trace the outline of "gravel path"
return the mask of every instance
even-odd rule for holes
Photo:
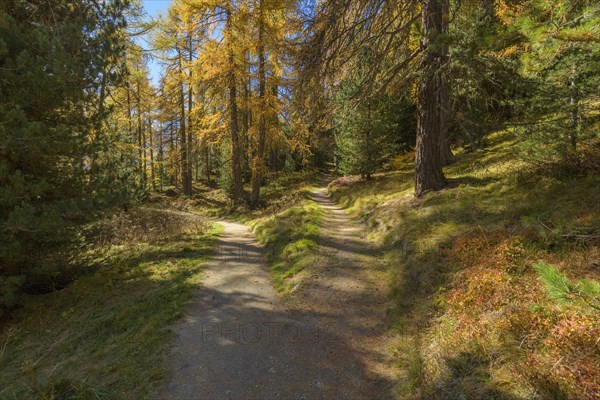
[[[164,389],[160,399],[379,399],[392,397],[388,341],[383,324],[385,308],[381,276],[372,271],[366,272],[376,259],[367,243],[360,238],[360,230],[328,198],[324,189],[313,192],[313,198],[325,211],[319,261],[311,270],[301,290],[282,300],[272,289],[267,265],[252,234],[245,225],[221,221],[224,231],[217,244],[217,253],[208,264],[203,287],[191,305],[186,317],[174,327],[177,337],[170,360],[172,379]]]

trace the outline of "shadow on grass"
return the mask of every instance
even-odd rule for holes
[[[551,248],[560,252],[561,247],[570,246],[564,236],[574,232],[592,232],[594,224],[598,225],[597,208],[600,200],[600,180],[598,176],[556,179],[534,169],[511,169],[512,154],[506,149],[464,154],[459,164],[447,168],[451,183],[447,189],[428,194],[425,198],[404,203],[386,203],[395,196],[407,195],[412,183],[412,173],[397,173],[380,177],[374,182],[359,182],[347,187],[336,189],[335,198],[364,218],[368,226],[378,229],[387,226],[380,249],[384,253],[393,278],[391,294],[396,303],[392,318],[402,334],[418,336],[434,325],[444,306],[439,300],[439,296],[450,284],[457,270],[471,267],[467,257],[459,263],[450,252],[457,238],[467,235],[480,236],[483,244],[498,239],[497,232],[505,232],[504,237],[527,235],[537,249]],[[490,372],[494,367],[494,361],[479,352],[466,351],[443,361],[453,371],[451,377],[441,382],[424,382],[422,387],[432,389],[421,398],[484,398],[511,399],[515,397],[492,379]],[[563,398],[567,396],[556,382],[547,382],[532,376],[528,380],[542,398]],[[490,143],[495,146],[502,146],[502,141]]]
[[[600,200],[600,190],[590,197],[589,183],[584,180],[573,180],[568,184],[529,174],[511,182],[489,178],[484,179],[472,178],[461,182],[473,182],[464,187],[456,187],[427,195],[418,208],[403,210],[401,222],[388,232],[382,250],[386,252],[395,251],[401,258],[396,260],[395,267],[398,274],[395,290],[401,304],[400,314],[411,314],[417,303],[421,308],[424,303],[433,303],[433,294],[448,283],[449,273],[456,271],[447,258],[447,249],[451,248],[456,238],[463,235],[480,233],[485,240],[487,232],[504,229],[509,226],[514,233],[529,229],[546,230],[539,221],[552,221],[552,226],[559,227],[563,231],[551,233],[556,236],[576,229],[578,217],[593,212]],[[481,185],[486,187],[478,190]]]
[[[82,276],[62,291],[29,297],[23,309],[19,310],[11,327],[7,327],[0,338],[5,345],[0,356],[0,399],[39,398],[54,398],[59,399],[136,398],[147,397],[167,375],[162,361],[168,354],[168,342],[172,335],[167,328],[168,324],[182,316],[185,306],[199,286],[204,261],[211,255],[214,239],[214,232],[194,238],[188,237],[152,244],[140,244],[124,250],[120,250],[92,272]]]
[[[253,283],[262,280],[269,272],[260,247],[254,244],[248,235],[231,237],[227,229],[238,229],[235,225],[227,223],[225,233],[215,245],[221,249],[221,257],[213,259],[207,268],[210,278],[194,298],[186,317],[175,326],[177,340],[173,349],[173,361],[172,370],[176,372],[163,392],[165,398],[194,398],[211,399],[234,398],[262,399],[279,398],[390,398],[393,383],[370,371],[363,361],[367,356],[364,351],[353,345],[353,341],[365,335],[365,328],[362,324],[344,319],[334,310],[324,312],[295,309],[291,303],[285,308],[279,307],[276,295],[269,289]],[[328,293],[333,298],[340,297],[341,293],[334,289]],[[299,212],[287,214],[296,216],[305,214]],[[240,243],[246,245],[240,254]],[[355,293],[362,298],[365,294]]]
[[[520,398],[509,393],[499,384],[491,380],[489,360],[479,352],[462,352],[456,356],[445,360],[446,364],[450,369],[451,373],[446,379],[434,382],[431,385],[432,390],[426,392],[424,397],[432,399],[454,399],[458,400],[465,399],[516,400]]]

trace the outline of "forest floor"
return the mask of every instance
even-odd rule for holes
[[[600,399],[600,313],[596,302],[600,302],[600,169],[597,162],[599,146],[589,149],[589,156],[582,157],[579,169],[569,169],[567,165],[537,165],[516,157],[519,139],[510,129],[488,135],[481,146],[456,149],[457,162],[445,168],[448,188],[414,199],[414,166],[411,154],[399,156],[391,164],[389,170],[374,174],[371,182],[348,176],[338,178],[329,185],[330,196],[368,231],[368,237],[383,255],[382,263],[388,272],[388,289],[393,304],[387,318],[396,336],[394,364],[399,372],[396,390],[399,399]],[[539,269],[540,263],[555,266],[561,275],[545,279]],[[582,287],[595,287],[589,301],[580,301]],[[554,288],[559,284],[573,293],[556,295]]]
[[[172,378],[162,391],[161,399],[197,398],[209,399],[264,398],[280,397],[293,399],[320,398],[352,399],[361,398],[393,398],[393,377],[390,372],[389,338],[385,324],[386,282],[380,275],[386,273],[377,267],[377,253],[364,238],[365,234],[344,212],[331,201],[325,189],[321,188],[309,193],[313,200],[323,211],[317,251],[311,265],[302,271],[302,290],[295,290],[284,296],[277,294],[273,287],[263,252],[246,225],[219,220],[225,230],[216,245],[216,254],[207,266],[203,286],[190,306],[187,316],[173,328],[177,335],[171,359]]]
[[[90,230],[90,246],[84,249],[81,274],[66,288],[48,294],[27,296],[22,307],[0,326],[0,398],[95,399],[161,398],[338,398],[463,399],[467,398],[524,399],[568,398],[597,400],[600,386],[600,313],[594,308],[570,298],[560,304],[550,295],[535,266],[541,261],[558,267],[569,287],[579,289],[585,282],[600,282],[600,175],[590,170],[575,174],[559,169],[536,169],[514,157],[515,136],[508,130],[488,136],[483,147],[458,149],[459,161],[445,169],[449,187],[414,200],[412,154],[401,155],[369,182],[355,177],[338,177],[325,190],[322,176],[313,170],[274,175],[262,191],[263,207],[253,210],[234,206],[222,190],[198,183],[194,198],[153,193],[144,203],[108,218]],[[212,223],[207,216],[218,219],[222,225]]]
[[[27,296],[22,307],[0,326],[0,399],[116,399],[149,398],[164,381],[166,373],[163,362],[169,354],[169,345],[175,336],[169,328],[172,323],[182,317],[189,301],[201,286],[205,261],[211,257],[220,228],[197,214],[180,210],[162,202],[151,202],[126,212],[120,212],[104,221],[97,227],[92,247],[82,255],[87,267],[67,288],[45,294]]]

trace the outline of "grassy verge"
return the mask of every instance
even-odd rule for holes
[[[250,225],[260,243],[264,245],[268,260],[271,265],[271,272],[275,288],[280,292],[285,293],[295,290],[300,287],[303,276],[302,271],[310,265],[316,255],[319,222],[321,218],[321,210],[309,197],[309,191],[318,182],[324,178],[318,171],[311,169],[302,171],[271,176],[268,184],[261,189],[261,206],[255,209],[244,206],[235,206],[222,190],[203,186],[196,188],[196,194],[193,199],[185,200],[185,204],[178,204],[178,208],[189,208],[199,213],[241,222]]]
[[[304,200],[291,207],[268,216],[256,220],[251,224],[258,239],[265,247],[268,260],[271,264],[271,272],[276,290],[284,293],[299,288],[302,280],[301,271],[310,266],[316,256],[318,235],[322,212],[321,208],[313,201],[308,198],[308,191],[304,191]]]
[[[546,171],[541,172],[514,159],[510,150],[516,142],[509,131],[489,136],[486,148],[475,152],[459,152],[460,162],[445,169],[451,187],[418,200],[412,199],[413,173],[410,159],[399,159],[394,172],[378,175],[372,183],[342,177],[329,187],[335,199],[366,223],[372,237],[378,240],[384,250],[391,277],[391,291],[396,303],[393,319],[400,337],[395,354],[404,376],[397,390],[400,398],[556,398],[597,399],[600,387],[600,313],[594,308],[572,301],[557,302],[548,295],[548,282],[543,282],[535,266],[540,261],[553,265],[572,282],[582,279],[600,280],[600,248],[600,175],[558,177]]]
[[[81,277],[62,291],[30,297],[22,309],[4,325],[0,337],[0,399],[40,398],[51,399],[145,398],[153,393],[167,374],[163,362],[169,351],[168,343],[172,336],[167,325],[182,316],[187,302],[201,283],[203,262],[210,253],[219,228],[191,214],[157,208],[146,208],[115,217],[101,229],[97,245],[89,254],[96,258],[97,268]]]
[[[195,194],[192,199],[184,200],[179,208],[188,208],[205,215],[239,221],[245,223],[251,223],[258,219],[274,215],[288,208],[295,206],[304,201],[306,189],[311,187],[318,183],[322,176],[317,170],[309,168],[303,171],[284,173],[280,173],[269,177],[269,183],[261,188],[261,205],[253,210],[245,205],[234,205],[228,195],[219,188],[211,188],[201,184],[195,187]],[[251,189],[247,187],[247,192]]]

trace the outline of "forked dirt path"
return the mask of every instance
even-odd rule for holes
[[[274,292],[264,257],[251,232],[244,225],[221,221],[224,231],[217,244],[217,253],[207,265],[203,287],[191,305],[185,318],[174,327],[176,338],[170,362],[172,378],[162,391],[160,399],[381,399],[392,398],[393,381],[387,347],[389,339],[385,333],[385,280],[373,268],[377,263],[371,248],[361,237],[361,231],[346,214],[331,202],[324,188],[312,193],[314,199],[325,211],[318,259],[306,278],[302,289],[283,299]]]

